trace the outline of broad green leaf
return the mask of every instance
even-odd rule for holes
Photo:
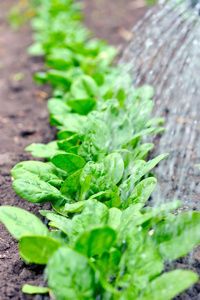
[[[74,146],[70,148],[66,151],[69,153],[72,153],[78,155],[78,153],[80,146]]]
[[[26,179],[30,178],[31,179],[40,179],[51,184],[51,185],[59,187],[63,181],[61,175],[54,165],[50,163],[46,163],[38,161],[24,161],[26,162],[21,162],[16,165],[15,166],[11,171],[11,173],[14,179],[26,178]]]
[[[118,280],[118,286],[127,288],[123,294],[125,295],[130,294],[129,297],[137,300],[137,293],[147,287],[151,280],[157,276],[162,272],[164,266],[160,256],[159,255],[156,248],[150,240],[147,232],[139,230],[132,225],[124,237],[124,244],[126,240],[126,251],[124,251],[123,258],[121,268],[122,266],[121,272],[123,276]],[[126,299],[124,296],[122,299]]]
[[[69,113],[70,111],[70,109],[63,100],[56,98],[53,98],[49,99],[47,103],[47,107],[50,113],[54,115],[65,115]]]
[[[97,94],[98,96],[99,89],[96,83],[91,77],[86,75],[82,75],[82,76],[73,82],[73,83],[70,90],[72,98],[77,99],[83,99],[94,98]]]
[[[41,220],[34,215],[22,209],[16,207],[2,206],[0,208],[0,221],[3,223],[14,238],[19,239],[24,236],[31,235],[35,235],[48,236],[49,232],[47,228],[41,221]]]
[[[98,269],[100,272],[100,280],[102,287],[106,290],[111,292],[111,294],[116,294],[118,293],[116,289],[112,287],[112,285],[107,283],[111,281],[110,280],[114,275],[112,274],[118,274],[119,270],[119,266],[121,258],[123,259],[121,253],[121,251],[113,247],[113,248],[110,249],[109,253],[105,251],[101,257],[95,257],[95,262],[98,267]],[[102,295],[103,297],[103,292]]]
[[[65,130],[62,130],[58,132],[57,135],[57,136],[59,140],[63,140],[68,138],[74,135],[74,132],[69,131]]]
[[[135,148],[132,153],[134,158],[141,159],[145,159],[148,153],[154,146],[154,144],[152,143],[146,143],[144,144],[143,144]]]
[[[89,199],[95,199],[99,201],[104,203],[106,206],[110,208],[115,207],[120,207],[121,203],[120,198],[115,192],[111,191],[103,191],[105,192],[100,192],[91,196]]]
[[[49,159],[57,153],[63,153],[63,151],[61,151],[57,148],[58,149],[51,148],[47,143],[47,145],[40,143],[34,143],[25,148],[25,151],[30,151],[32,155],[32,156],[37,157],[45,158]]]
[[[71,153],[68,153],[64,154],[59,154],[54,156],[51,160],[51,161],[56,167],[61,169],[67,172],[68,176],[74,173],[84,167],[85,163],[86,163],[84,159],[80,156]]]
[[[95,228],[105,225],[106,225],[109,215],[109,211],[107,207],[103,204],[95,200],[87,200],[84,205],[82,213],[73,217],[72,222],[70,234],[70,244],[73,246],[79,236],[85,231],[85,229],[89,230]]]
[[[81,174],[80,181],[81,185],[83,185],[86,179],[89,174],[91,177],[90,188],[88,191],[88,197],[100,192],[101,191],[112,190],[117,183],[121,180],[124,170],[124,165],[123,160],[120,154],[116,153],[112,153],[104,158],[102,162],[98,163],[88,162],[83,169]]]
[[[36,83],[37,82],[39,84],[45,84],[47,81],[47,76],[46,72],[39,72],[35,73],[33,77]]]
[[[86,122],[87,118],[86,116],[81,115],[74,113],[69,113],[65,114],[50,114],[50,123],[54,126],[58,127],[59,130],[64,131],[73,132],[73,134],[79,131],[85,122]]]
[[[93,230],[83,232],[80,236],[76,242],[74,249],[79,252],[85,255],[89,258],[94,256],[97,255],[101,256],[104,252],[109,252],[110,249],[114,243],[114,242],[116,238],[116,232],[108,226],[105,226],[101,228],[91,229]]]
[[[78,151],[79,155],[80,155],[88,161],[92,160],[93,161],[97,161],[102,159],[108,153],[109,147],[110,133],[108,128],[104,122],[98,119],[94,116],[89,114],[88,119],[88,120],[79,132],[79,135],[82,141]]]
[[[83,208],[86,202],[87,201],[80,201],[72,204],[66,203],[63,209],[64,212],[67,213],[73,213],[77,212],[82,211]]]
[[[112,151],[118,149],[120,149],[130,141],[133,135],[134,130],[132,125],[127,115],[126,111],[121,110],[120,111],[118,105],[116,108],[114,105],[110,105],[108,109],[105,112],[103,118],[104,121],[107,125],[110,131],[111,137],[112,137],[111,146],[110,144],[111,148]]]
[[[135,93],[138,94],[136,95],[143,99],[151,99],[154,95],[154,88],[152,86],[148,85],[145,85],[141,87],[136,90],[135,89]]]
[[[86,257],[67,247],[62,247],[55,252],[52,256],[48,262],[46,270],[47,278],[48,285],[52,291],[54,296],[59,300],[76,299],[95,299],[95,274],[88,261]]]
[[[107,223],[107,225],[114,229],[117,229],[120,223],[121,219],[121,214],[122,214],[121,210],[118,209],[114,207],[112,208],[110,208],[109,211],[109,215]]]
[[[68,149],[77,145],[79,141],[79,138],[77,134],[75,134],[71,136],[66,139],[61,140],[63,141],[58,141],[57,144],[59,149],[64,151],[68,152]]]
[[[53,208],[57,213],[62,215],[68,217],[69,213],[76,213],[82,211],[83,208],[86,202],[84,199],[83,201],[81,201],[73,203],[68,203],[68,202],[63,204],[59,202],[52,203],[52,206]]]
[[[60,51],[59,52],[57,48],[57,51],[52,54],[47,56],[46,59],[47,64],[52,68],[59,70],[65,70],[74,65],[73,56],[73,52],[69,49],[60,49]]]
[[[93,110],[93,109],[96,104],[96,103],[95,99],[91,98],[89,99],[81,99],[67,100],[67,105],[75,112],[80,114],[81,115],[86,115]]]
[[[39,236],[25,236],[20,239],[19,244],[20,253],[22,257],[28,259],[28,261],[33,263],[40,264],[47,264],[48,260],[57,249],[63,245],[55,240],[54,240],[49,237]]]
[[[142,221],[142,226],[146,228],[151,228],[161,221],[162,220],[166,219],[167,221],[169,218],[169,213],[172,212],[173,212],[182,205],[182,202],[180,200],[176,200],[176,201],[164,203],[157,207],[148,207],[143,208],[142,213],[143,214],[141,220],[140,219],[135,222]]]
[[[62,130],[65,130],[77,133],[78,132],[80,131],[82,127],[85,123],[87,121],[87,117],[85,116],[74,113],[68,113],[64,118],[62,124],[63,125]]]
[[[180,257],[186,255],[190,251],[197,245],[200,243],[200,212],[188,212],[177,216],[174,220],[163,222],[156,226],[154,233],[152,237],[154,242],[157,247],[160,254],[163,260],[172,260]]]
[[[44,181],[37,179],[39,180],[33,179],[16,179],[13,183],[13,187],[17,194],[23,198],[31,202],[38,203],[43,203],[49,201],[53,201],[58,200],[64,198],[64,197],[59,190],[48,183]]]
[[[136,182],[140,180],[144,175],[152,169],[162,160],[167,157],[168,157],[168,154],[162,154],[151,160],[147,162],[146,162],[142,160],[136,160],[132,170],[131,172],[131,176],[126,180],[119,186],[121,194],[121,196],[120,197],[123,202],[126,202],[127,198],[129,197],[135,186]]]
[[[153,280],[144,291],[137,299],[140,300],[150,300],[148,299],[157,300],[168,300],[172,299],[177,295],[187,289],[198,281],[198,276],[195,272],[186,270],[174,270],[169,272],[168,272]],[[131,297],[131,295],[128,296]]]
[[[103,85],[105,81],[104,76],[102,73],[94,73],[93,72],[92,77],[95,81],[98,86],[102,86]]]
[[[63,71],[53,70],[49,70],[47,73],[47,80],[51,83],[54,88],[57,86],[60,86],[64,91],[68,91],[69,90],[72,83],[71,77],[70,79],[66,74],[67,73]]]
[[[124,206],[127,206],[134,203],[140,203],[144,205],[149,198],[157,182],[157,181],[155,178],[151,177],[143,180],[138,184],[136,186],[133,190],[130,196],[129,196],[127,204]]]
[[[41,210],[42,211],[39,211],[41,215],[46,217],[46,218],[54,223],[55,227],[61,230],[67,235],[71,234],[70,233],[71,227],[71,220],[70,220],[67,218],[59,215],[53,212],[49,211],[45,211]]]
[[[50,292],[50,289],[48,287],[32,286],[34,285],[25,284],[22,289],[22,292],[28,294],[45,294]]]
[[[60,191],[67,197],[74,200],[78,200],[77,198],[79,195],[80,187],[81,189],[80,182],[80,177],[82,170],[83,169],[80,169],[67,178],[64,182]]]

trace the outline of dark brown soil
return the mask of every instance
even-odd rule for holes
[[[0,199],[0,205],[18,206],[34,213],[37,213],[39,206],[25,201],[18,197],[12,188],[12,182],[10,172],[11,168],[18,162],[24,160],[33,159],[30,155],[24,152],[24,148],[29,144],[33,142],[47,142],[52,140],[55,136],[55,130],[50,127],[48,120],[48,114],[45,101],[51,90],[47,87],[42,89],[33,83],[32,76],[34,72],[43,69],[43,61],[36,61],[26,54],[26,49],[31,43],[31,32],[28,27],[24,27],[20,31],[14,32],[10,30],[9,25],[6,21],[6,14],[15,1],[6,1],[1,0],[0,3],[0,103]],[[27,282],[34,284],[39,284],[42,280],[42,275],[43,271],[41,267],[25,264],[19,256],[18,245],[17,241],[15,241],[0,222],[0,300],[15,299],[32,299],[32,297],[24,296],[21,291],[22,285]],[[25,76],[21,81],[15,81],[15,75],[22,72]]]
[[[1,0],[0,3],[0,146],[0,205],[9,205],[17,206],[36,214],[41,206],[24,201],[17,195],[12,188],[12,181],[10,173],[11,168],[19,161],[34,159],[23,149],[29,144],[35,142],[41,142],[45,143],[54,139],[56,130],[49,125],[48,118],[48,113],[46,107],[46,100],[49,96],[51,92],[49,87],[39,87],[32,81],[32,76],[35,72],[43,70],[43,60],[32,58],[26,54],[26,48],[32,43],[30,27],[26,26],[15,32],[11,31],[6,20],[6,15],[9,10],[17,1],[11,0]],[[89,28],[93,30],[96,36],[107,40],[114,45],[120,45],[124,46],[133,37],[130,30],[145,13],[146,11],[143,0],[82,0],[85,4],[84,15],[85,13],[85,22]],[[12,238],[2,224],[0,224],[0,300],[5,300],[14,299],[18,300],[25,299],[25,300],[34,299],[34,296],[22,295],[21,288],[24,283],[35,284],[44,284],[43,273],[43,267],[24,263],[19,256],[18,245],[17,241]],[[199,294],[200,288],[197,284],[193,289],[181,295],[179,299],[200,299]],[[200,265],[198,251],[197,249],[194,256],[192,267],[200,271]],[[189,262],[187,258],[177,263],[180,268],[188,267]],[[16,74],[23,73],[24,77],[21,81],[16,81]],[[49,205],[42,205],[43,209],[47,209]],[[37,296],[35,299],[40,299],[43,297]]]

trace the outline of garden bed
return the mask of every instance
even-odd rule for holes
[[[11,181],[10,170],[16,162],[32,159],[31,156],[23,152],[24,147],[33,142],[41,142],[46,143],[54,139],[55,135],[55,130],[48,125],[48,115],[45,102],[51,90],[47,87],[40,89],[32,82],[31,75],[37,71],[43,70],[43,62],[39,59],[33,59],[25,55],[24,49],[31,43],[30,30],[27,26],[14,34],[8,29],[8,25],[5,21],[5,14],[1,13],[2,22],[1,23],[3,46],[1,50],[4,56],[1,72],[1,87],[2,93],[0,101],[3,101],[4,109],[0,121],[3,135],[1,135],[3,148],[1,148],[0,161],[2,179],[0,183],[3,188],[3,192],[1,196],[1,205],[14,205],[37,214],[38,208],[48,209],[49,205],[47,204],[41,206],[25,202],[18,197],[13,191],[11,187]],[[106,2],[93,1],[92,6],[89,1],[85,1],[88,5],[85,10],[86,22],[90,27],[96,31],[98,37],[107,39],[111,42],[117,45],[121,42],[125,44],[130,39],[129,30],[137,20],[145,11],[145,9],[137,9],[133,1],[125,1],[126,5],[121,6],[114,1],[109,1],[109,8]],[[42,277],[43,269],[34,265],[29,265],[23,262],[19,257],[17,244],[4,229],[1,224],[1,250],[3,250],[1,255],[0,275],[2,272],[3,282],[0,292],[5,300],[10,299],[32,299],[31,296],[22,295],[21,290],[21,286],[26,282],[37,285],[42,282]],[[194,289],[183,295],[183,299],[192,298],[193,296],[198,297],[198,284]],[[181,268],[188,267],[189,263],[187,259],[181,259],[177,266]],[[6,1],[1,3],[3,8],[0,12],[5,12],[9,10]],[[198,267],[198,255],[196,255],[194,265]],[[117,15],[120,10],[121,24],[118,26],[119,15]],[[102,22],[104,15],[106,22]],[[10,47],[11,42],[15,47]],[[19,73],[25,74],[24,78],[19,78],[24,76]],[[132,7],[134,13],[130,13]],[[126,7],[127,11],[121,9]]]

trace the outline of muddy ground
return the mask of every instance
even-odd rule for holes
[[[46,100],[49,96],[51,92],[49,87],[40,87],[35,84],[32,79],[32,75],[37,71],[43,70],[43,60],[32,58],[26,54],[26,49],[32,42],[31,35],[31,31],[28,25],[24,26],[19,30],[14,32],[10,29],[9,24],[6,19],[6,15],[16,1],[12,0],[1,0],[0,3],[0,192],[0,205],[11,205],[23,208],[36,214],[41,205],[26,202],[16,195],[12,188],[12,182],[10,174],[10,170],[19,161],[34,159],[23,150],[29,144],[35,142],[41,142],[45,143],[55,139],[56,130],[50,126],[48,120],[48,113],[46,107]],[[85,6],[84,12],[85,16],[85,22],[94,32],[97,37],[107,39],[111,44],[124,46],[133,37],[129,31],[133,26],[145,13],[146,9],[142,0],[84,0]],[[44,284],[43,270],[40,266],[30,265],[23,262],[19,255],[17,241],[12,238],[2,224],[0,224],[0,300],[17,299],[15,300],[27,299],[41,299],[40,295],[35,297],[22,294],[21,290],[23,283],[36,284]],[[179,299],[200,299],[200,288],[198,284],[196,286],[180,296]],[[193,261],[192,268],[200,269],[199,255],[197,249]],[[179,267],[183,268],[188,267],[188,258],[182,259],[178,262]],[[43,209],[48,209],[48,204],[42,206]]]

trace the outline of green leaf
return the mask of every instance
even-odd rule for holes
[[[139,97],[143,99],[143,98],[146,99],[151,99],[154,95],[154,88],[151,86],[149,85],[145,85],[139,88],[135,91]]]
[[[105,81],[104,76],[102,73],[94,73],[93,72],[92,77],[95,81],[98,86],[102,86],[104,83],[104,79]]]
[[[108,153],[109,147],[110,133],[108,128],[104,122],[98,119],[94,116],[89,114],[88,119],[88,120],[78,133],[82,141],[81,145],[80,145],[78,153],[84,158],[88,161],[92,160],[95,161],[101,160]]]
[[[126,145],[129,146],[135,147],[141,139],[142,139],[150,135],[153,135],[164,132],[165,131],[165,127],[153,127],[145,129],[144,129],[140,131],[132,136],[132,140]]]
[[[80,202],[72,203],[73,204],[66,203],[63,209],[64,213],[68,213],[66,212],[73,213],[82,211],[83,208],[86,202],[87,201],[78,201]]]
[[[104,203],[106,206],[110,208],[115,207],[120,207],[121,203],[120,197],[114,192],[112,191],[103,191],[105,192],[100,192],[91,196],[89,199],[95,199],[99,201]]]
[[[60,191],[67,197],[74,200],[77,199],[78,201],[77,196],[79,196],[79,192],[81,187],[79,182],[82,169],[80,169],[67,178],[63,184],[61,189]]]
[[[83,75],[78,78],[78,79],[74,81],[71,87],[70,93],[71,93],[72,98],[77,99],[83,99],[94,98],[97,94],[98,96],[99,89],[96,83],[91,77],[86,75]]]
[[[48,262],[46,270],[48,285],[52,291],[54,296],[58,299],[95,299],[95,276],[94,272],[85,256],[82,255],[71,249],[66,247],[62,247],[55,252]]]
[[[54,165],[50,163],[46,163],[38,161],[24,161],[26,162],[21,162],[16,165],[15,166],[11,171],[11,173],[14,179],[26,178],[26,179],[30,178],[31,179],[40,179],[51,184],[51,185],[59,187],[63,181],[61,175]]]
[[[85,182],[85,181],[90,174],[91,177],[90,188],[88,191],[88,197],[100,192],[101,191],[112,190],[117,183],[121,180],[124,170],[124,165],[123,160],[120,154],[116,153],[112,153],[104,158],[102,162],[98,163],[88,162],[83,169],[81,174],[80,181],[80,182],[82,186]]]
[[[59,215],[54,212],[49,211],[45,211],[41,210],[42,211],[39,211],[41,215],[46,217],[46,218],[54,223],[54,227],[55,227],[61,230],[67,235],[71,234],[70,233],[71,227],[71,220],[70,220],[67,218]]]
[[[30,151],[32,155],[32,156],[37,157],[45,158],[49,159],[57,153],[61,153],[64,151],[59,151],[58,147],[57,149],[51,148],[47,143],[47,145],[40,143],[34,143],[25,148],[25,151]]]
[[[146,202],[149,198],[157,182],[157,181],[155,178],[151,177],[141,181],[133,190],[131,194],[128,199],[128,203],[125,205],[127,206],[131,204],[138,203],[145,205]]]
[[[86,115],[93,110],[93,109],[96,104],[96,103],[95,99],[91,98],[89,99],[81,99],[67,100],[67,105],[75,112],[81,115]]]
[[[58,86],[60,86],[64,91],[68,91],[69,90],[72,83],[71,77],[70,79],[66,74],[67,73],[63,71],[53,70],[49,70],[47,73],[47,80],[51,83],[54,88]]]
[[[70,112],[70,109],[62,99],[54,98],[50,98],[52,99],[49,99],[47,103],[47,107],[50,113],[54,115],[64,115],[64,116]]]
[[[154,144],[152,143],[147,143],[143,144],[135,148],[132,153],[134,157],[134,158],[141,159],[145,159],[148,153],[154,146]]]
[[[85,255],[89,258],[94,256],[97,255],[101,256],[103,253],[108,252],[114,243],[114,242],[116,238],[116,234],[114,230],[107,226],[103,226],[105,227],[93,229],[92,230],[83,232],[76,242],[75,247],[74,249],[79,252]]]
[[[154,233],[152,237],[156,246],[157,246],[159,252],[163,260],[172,260],[180,257],[186,255],[190,251],[197,245],[200,243],[200,212],[188,212],[177,216],[176,219],[163,222],[156,226]]]
[[[35,73],[33,77],[36,83],[37,82],[39,84],[45,84],[47,81],[47,76],[46,72],[39,72]]]
[[[85,116],[74,113],[69,113],[65,114],[50,114],[50,123],[55,126],[57,126],[60,130],[65,131],[76,133],[82,128],[83,124],[87,121],[87,117]]]
[[[198,281],[198,275],[192,271],[182,270],[174,270],[170,272],[168,272],[155,279],[151,282],[147,288],[137,299],[140,300],[147,300],[151,299],[160,300],[168,300],[172,299],[177,295],[187,289]]]
[[[127,283],[125,284],[130,284],[135,286],[135,288],[140,290],[144,289],[148,285],[150,280],[154,278],[162,272],[164,266],[160,256],[156,248],[150,239],[149,234],[145,231],[140,231],[133,226],[129,227],[128,231],[124,237],[126,241],[127,245],[127,249],[124,254],[125,258],[125,266],[127,274],[125,274],[125,278],[121,280]],[[129,275],[129,277],[126,276]]]
[[[117,229],[120,224],[121,220],[121,216],[122,214],[121,210],[118,209],[114,207],[112,208],[110,208],[109,211],[109,217],[107,223],[107,225],[114,229]]]
[[[126,180],[122,182],[122,183],[119,187],[121,195],[120,196],[122,202],[126,203],[127,199],[127,197],[129,197],[135,186],[136,182],[140,180],[144,175],[152,169],[162,160],[167,157],[168,157],[168,154],[162,154],[151,160],[147,162],[146,162],[142,160],[136,160],[134,164],[133,168],[131,172],[131,176]]]
[[[142,213],[143,214],[141,219],[142,221],[142,226],[146,228],[151,228],[161,221],[161,220],[165,219],[168,220],[169,218],[169,213],[172,212],[173,212],[182,205],[182,202],[179,200],[175,200],[177,201],[169,202],[165,203],[157,207],[148,207],[143,208]]]
[[[50,289],[47,287],[43,287],[35,286],[27,284],[25,284],[22,289],[22,292],[28,294],[45,294],[50,292]]]
[[[39,236],[25,236],[20,239],[19,244],[20,253],[22,257],[28,259],[29,262],[39,264],[47,264],[48,260],[57,249],[63,245],[55,240],[54,240],[49,237]]]
[[[57,135],[58,139],[61,140],[67,139],[74,135],[74,132],[68,131],[66,130],[62,130],[58,132]]]
[[[148,127],[152,127],[156,126],[161,125],[166,121],[166,119],[162,117],[163,118],[153,118],[147,122],[146,126]]]
[[[80,215],[76,215],[72,220],[72,222],[70,234],[70,245],[74,245],[74,244],[79,236],[84,232],[87,227],[87,231],[88,230],[102,226],[106,225],[109,215],[109,211],[107,207],[103,204],[95,200],[87,200],[84,205],[82,213]]]
[[[64,198],[64,197],[57,188],[54,187],[48,183],[41,180],[31,179],[16,179],[13,183],[13,187],[17,194],[21,196],[23,198],[31,202],[38,203],[44,203],[48,201],[53,201],[58,200]]]
[[[41,220],[34,215],[22,209],[16,207],[2,206],[0,208],[0,220],[6,227],[11,234],[11,235],[17,239],[19,239],[24,236],[31,235],[35,235],[48,236],[49,232],[47,228],[41,221]]]
[[[68,153],[64,154],[59,154],[54,156],[51,160],[51,161],[56,167],[61,169],[67,172],[68,176],[83,168],[86,163],[84,159],[80,156],[71,153]]]

